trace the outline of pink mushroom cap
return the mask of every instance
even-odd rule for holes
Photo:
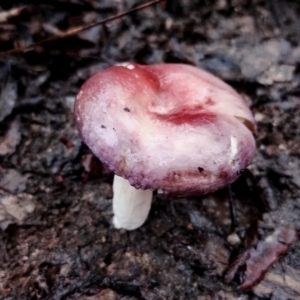
[[[128,180],[132,186],[142,189],[159,190],[164,193],[182,196],[203,194],[217,190],[230,184],[238,178],[241,170],[245,169],[251,162],[255,153],[255,141],[253,136],[255,124],[252,114],[242,98],[228,85],[216,77],[205,71],[188,65],[174,64],[140,65],[130,63],[111,67],[95,74],[83,84],[77,96],[75,104],[75,117],[81,136],[92,152],[116,174]]]

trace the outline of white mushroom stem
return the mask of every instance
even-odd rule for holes
[[[149,190],[143,190],[137,189],[130,185],[129,181],[119,176],[115,175],[113,185],[113,211],[114,215],[113,219],[113,223],[116,228],[123,228],[129,230],[133,230],[141,226],[146,220],[148,216],[150,210],[152,198],[153,191]]]

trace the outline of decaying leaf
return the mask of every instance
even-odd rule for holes
[[[0,94],[0,121],[1,121],[11,113],[15,105],[15,104],[17,97],[17,86],[16,82],[10,79],[9,78],[2,88]]]
[[[10,126],[10,127],[5,136],[1,138],[0,139],[0,155],[7,155],[11,154],[15,151],[16,147],[19,143],[21,139],[20,128],[19,129],[20,126],[18,121],[14,121]]]
[[[5,169],[0,167],[0,189],[2,189],[8,192],[13,194],[22,192],[26,189],[27,175],[23,175],[14,169]]]
[[[246,267],[244,274],[243,283],[238,287],[242,290],[248,290],[260,282],[263,278],[266,272],[271,268],[274,263],[278,261],[280,255],[285,254],[296,239],[296,230],[286,227],[280,227],[275,230],[271,235],[267,236],[265,240],[258,242],[257,246],[249,248],[242,252],[238,256],[235,260],[229,267],[225,275],[225,281],[230,282],[238,271],[243,267]]]
[[[300,271],[295,268],[288,266],[284,266],[284,273],[282,274],[275,270],[267,273],[265,277],[258,285],[254,287],[253,291],[257,296],[265,298],[274,295],[281,299],[300,299],[300,284],[299,286],[300,278]]]
[[[0,229],[5,230],[9,225],[14,223],[23,224],[25,220],[35,209],[36,205],[31,194],[21,193],[17,195],[10,195],[8,194],[4,195],[0,195]]]
[[[25,6],[21,6],[19,7],[13,8],[9,10],[5,11],[1,11],[0,14],[0,22],[7,22],[10,18],[18,16],[26,7]]]

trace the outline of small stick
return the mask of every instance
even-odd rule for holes
[[[64,38],[78,34],[78,33],[91,28],[114,20],[130,14],[148,7],[160,2],[162,2],[162,0],[157,0],[149,2],[132,9],[107,18],[103,20],[79,27],[70,29],[59,36],[54,36],[37,42],[24,47],[20,47],[15,49],[10,50],[0,53],[0,58],[11,54],[14,54],[26,51],[31,51],[38,46],[47,42],[49,42]]]
[[[231,187],[231,186],[232,185],[228,186],[229,203],[230,214],[231,218],[231,228],[232,232],[234,231],[237,226],[236,215],[235,207],[233,199],[233,195]]]

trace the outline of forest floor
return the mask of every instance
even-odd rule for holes
[[[300,227],[300,1],[260,0],[166,1],[124,17],[64,39],[59,38],[65,30],[98,21],[134,7],[143,2],[130,0],[84,0],[16,1],[0,2],[0,173],[0,300],[51,299],[55,300],[174,299],[241,299],[300,299],[300,244],[298,238]],[[98,161],[80,139],[73,117],[73,107],[76,94],[83,82],[94,73],[114,64],[128,61],[146,64],[168,62],[181,62],[204,68],[226,81],[241,94],[253,112],[257,125],[257,151],[254,161],[231,187],[210,195],[185,199],[179,199],[158,195],[154,197],[149,219],[136,231],[115,230],[111,221],[112,173]],[[56,41],[42,44],[32,50],[11,55],[1,55],[9,49],[21,47],[52,36],[59,37]],[[232,227],[229,201],[231,196],[234,203],[237,227]]]

